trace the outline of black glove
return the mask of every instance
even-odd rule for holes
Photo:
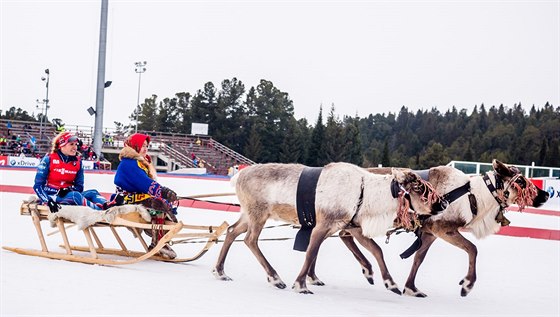
[[[162,187],[161,190],[161,197],[165,199],[171,203],[177,201],[177,194],[172,190],[166,187]]]
[[[49,208],[51,213],[55,213],[58,212],[58,211],[61,206],[57,203],[51,199],[49,199],[47,203],[47,204]]]
[[[57,195],[62,198],[66,196],[68,193],[72,191],[73,190],[69,187],[65,188],[58,189],[60,190],[58,192]]]

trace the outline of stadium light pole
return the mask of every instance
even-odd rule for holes
[[[48,114],[49,104],[49,85],[50,75],[50,71],[47,67],[45,70],[46,77],[41,77],[41,80],[45,82],[46,86],[46,98],[42,100],[44,101],[39,101],[39,99],[36,100],[38,104],[37,103],[36,108],[40,109],[41,111],[42,116],[40,122],[40,134],[39,138],[42,139],[43,137],[43,122],[45,121]],[[41,107],[39,107],[39,104],[41,104]],[[43,115],[43,111],[44,109],[44,113]]]
[[[135,133],[137,132],[138,128],[138,119],[140,108],[140,96],[141,78],[142,72],[143,74],[146,70],[146,66],[147,62],[145,61],[141,62],[135,62],[135,72],[139,74],[138,87],[137,98],[137,102],[135,124]]]

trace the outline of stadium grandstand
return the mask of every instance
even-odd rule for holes
[[[107,169],[115,169],[118,163],[118,154],[122,148],[125,140],[129,133],[111,129],[105,129],[103,135],[103,144],[99,159],[92,150],[94,129],[92,126],[54,125],[50,123],[42,124],[38,122],[0,119],[0,157],[34,158],[39,159],[50,150],[52,138],[63,129],[72,132],[80,138],[82,145],[79,150],[82,154],[84,161],[93,161],[92,168]],[[201,135],[191,135],[176,133],[166,133],[154,131],[137,131],[151,136],[151,144],[148,152],[151,156],[158,172],[169,172],[187,169],[191,171],[194,169],[203,170],[208,174],[225,175],[234,167],[256,164],[253,161],[236,152],[213,139],[211,136]]]

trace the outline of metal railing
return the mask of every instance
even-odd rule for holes
[[[549,167],[530,165],[523,165],[511,164],[518,168],[525,177],[532,178],[560,178],[560,167]],[[456,168],[462,171],[467,174],[471,174],[476,175],[490,171],[494,170],[491,163],[478,162],[462,161],[452,161],[446,165],[451,166]]]

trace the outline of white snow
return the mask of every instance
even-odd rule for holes
[[[478,241],[471,234],[464,234],[478,246],[478,279],[472,292],[465,298],[461,297],[459,282],[465,275],[468,265],[466,253],[440,240],[435,242],[418,274],[415,285],[429,297],[419,298],[395,295],[384,288],[374,257],[364,251],[374,266],[376,285],[369,285],[352,255],[336,237],[327,239],[321,248],[317,264],[317,274],[326,286],[307,286],[316,294],[304,295],[293,292],[291,286],[303,263],[304,253],[292,251],[293,240],[259,242],[263,252],[288,287],[282,290],[269,286],[263,269],[243,242],[234,243],[226,261],[225,272],[234,280],[228,282],[216,280],[211,272],[222,244],[216,245],[199,260],[184,264],[173,264],[148,260],[137,264],[122,266],[108,266],[90,265],[16,254],[5,250],[0,253],[1,287],[0,316],[257,316],[548,316],[560,316],[560,242],[494,235]],[[30,217],[19,215],[19,205],[29,194],[0,192],[1,208],[1,245],[5,246],[41,249]],[[386,245],[383,238],[376,239],[383,249],[391,275],[402,290],[413,259],[401,260],[398,255],[415,239],[410,233],[391,237],[390,243]],[[181,195],[231,191],[228,182],[166,177],[160,177],[160,181],[176,190]],[[179,219],[186,223],[216,225],[225,220],[231,224],[236,221],[239,213],[180,208]],[[559,217],[512,213],[512,225],[560,229]],[[0,169],[0,184],[31,186],[34,172]],[[87,188],[97,188],[104,192],[112,191],[112,174],[88,174],[86,178]],[[289,227],[277,227],[263,230],[262,238],[294,238],[296,231]],[[79,245],[86,245],[84,234],[71,227],[69,241]],[[57,234],[46,238],[51,250],[60,251],[61,236]],[[188,256],[195,244],[174,245],[178,255]],[[100,229],[98,232],[108,248],[116,246],[111,234]],[[140,246],[125,229],[120,235],[139,251]],[[43,231],[54,231],[43,221]]]

